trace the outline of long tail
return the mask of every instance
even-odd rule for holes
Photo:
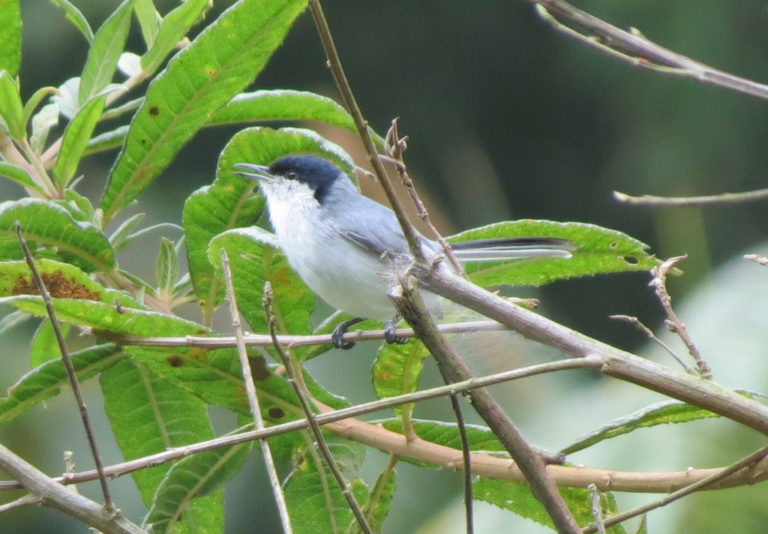
[[[505,238],[470,241],[450,244],[459,260],[471,262],[493,261],[542,257],[569,258],[578,247],[573,243],[565,239],[540,237],[522,237],[518,238]]]

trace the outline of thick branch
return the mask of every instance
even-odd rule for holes
[[[443,269],[434,269],[416,264],[411,268],[426,288],[501,323],[524,336],[557,349],[566,354],[577,357],[591,356],[602,361],[601,372],[636,384],[719,414],[768,435],[768,407],[738,394],[716,383],[676,371],[595,340],[516,305],[461,278]]]
[[[32,494],[39,497],[42,504],[56,508],[107,534],[146,534],[145,531],[116,512],[107,510],[99,504],[75,492],[50,478],[5,447],[0,443],[0,468],[17,480]]]
[[[485,389],[476,389],[469,392],[471,402],[476,411],[484,420],[514,460],[529,484],[533,493],[545,508],[559,533],[580,533],[581,530],[566,505],[545,465],[540,453],[526,441],[522,434]],[[412,277],[406,277],[390,296],[397,306],[398,310],[414,329],[418,336],[436,360],[444,377],[447,382],[458,382],[472,378],[470,370],[438,331],[418,292],[414,290],[416,282]]]
[[[671,75],[692,79],[702,83],[721,87],[764,99],[768,99],[768,86],[718,70],[656,44],[636,32],[626,31],[612,25],[561,0],[526,0],[534,5],[544,7],[544,19],[560,31],[567,34],[585,44],[633,65],[658,71]],[[566,20],[587,31],[588,35],[581,34],[560,23],[561,20]]]

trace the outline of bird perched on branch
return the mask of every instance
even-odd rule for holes
[[[389,208],[361,194],[344,171],[326,159],[310,155],[288,155],[267,166],[242,163],[236,165],[238,175],[257,180],[266,199],[270,220],[279,244],[291,266],[311,289],[332,306],[357,317],[337,325],[332,337],[336,348],[350,348],[354,343],[343,343],[342,336],[350,326],[367,318],[385,321],[387,343],[399,342],[394,333],[397,316],[394,306],[388,295],[397,266],[407,265],[412,259],[407,242],[394,212]],[[575,246],[567,240],[543,237],[524,237],[480,240],[451,244],[452,251],[460,261],[491,261],[547,257],[569,258]],[[443,252],[439,243],[417,234],[426,259],[433,259]]]

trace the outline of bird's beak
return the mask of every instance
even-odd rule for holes
[[[238,163],[233,166],[237,169],[234,173],[243,177],[260,181],[270,181],[274,178],[271,174],[268,166],[242,163]]]

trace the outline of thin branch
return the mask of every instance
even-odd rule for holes
[[[768,86],[721,71],[672,51],[650,41],[636,31],[626,31],[618,28],[573,6],[562,0],[528,0],[528,2],[538,7],[537,11],[543,16],[544,20],[560,31],[584,44],[634,66],[657,71],[670,75],[691,79],[701,83],[720,87],[768,100]],[[559,21],[566,20],[586,31],[586,34],[579,33]]]
[[[276,320],[272,310],[272,301],[273,295],[270,283],[267,281],[265,285],[263,302],[274,347],[282,362],[292,386],[301,406],[319,449],[328,467],[335,479],[342,493],[355,517],[360,529],[366,534],[372,534],[372,531],[348,483],[342,474],[335,459],[332,454],[324,437],[308,399],[309,394],[301,376],[301,367],[291,360],[278,342],[276,334]]]
[[[475,389],[468,394],[475,410],[488,425],[511,456],[524,475],[534,495],[542,504],[551,518],[556,529],[561,533],[581,533],[580,528],[566,505],[545,465],[540,453],[529,444],[514,424],[488,393],[486,389]],[[389,295],[396,305],[398,310],[414,329],[421,340],[436,360],[447,383],[457,382],[471,378],[471,373],[466,365],[439,333],[415,286],[416,280],[410,276],[404,276]]]
[[[603,363],[599,358],[588,356],[535,365],[454,384],[378,400],[338,410],[319,406],[324,413],[316,415],[317,424],[328,426],[331,431],[394,455],[452,469],[462,467],[460,451],[421,440],[408,441],[403,435],[388,431],[377,424],[366,423],[353,418],[361,415],[402,405],[434,398],[544,373],[578,369],[600,369]],[[559,486],[584,487],[594,482],[600,490],[613,491],[664,493],[676,490],[720,471],[723,468],[692,469],[676,472],[633,472],[555,465],[546,466]],[[168,450],[105,468],[106,475],[112,478],[202,452],[262,439],[308,428],[308,421],[301,419],[269,427],[261,431],[253,430]],[[481,453],[472,453],[472,474],[502,479],[525,480],[519,470],[511,460]],[[718,489],[752,484],[768,479],[768,462],[763,462],[711,485],[706,489]],[[74,484],[98,479],[94,470],[55,478],[61,484]],[[24,487],[17,482],[0,482],[0,490],[16,490]]]
[[[231,316],[231,321],[236,334],[237,350],[243,375],[244,383],[251,413],[254,420],[256,430],[261,430],[265,428],[260,408],[245,344],[243,340],[243,333],[232,281],[232,276],[229,261],[226,250],[221,248],[221,261]],[[263,458],[284,533],[289,534],[293,533],[285,499],[270,448],[267,439],[262,439],[260,443]]]
[[[401,203],[394,190],[381,160],[378,155],[363,115],[357,103],[344,71],[325,15],[319,0],[309,0],[309,6],[324,50],[333,76],[345,104],[354,121],[369,160],[379,181],[396,216],[414,258],[419,259],[423,257],[417,232],[410,223]]]
[[[652,341],[659,345],[688,373],[693,373],[694,371],[673,351],[671,347],[658,338],[653,332],[636,317],[624,315],[611,315],[609,318],[626,322],[630,324],[642,332]]]
[[[666,323],[670,330],[678,335],[697,364],[698,372],[703,378],[712,379],[712,373],[710,367],[701,355],[687,331],[687,329],[672,308],[671,297],[666,287],[666,278],[669,271],[688,256],[681,256],[668,259],[658,266],[653,268],[651,272],[653,278],[649,284],[654,290],[662,306],[667,317]]]
[[[403,184],[408,192],[420,218],[424,224],[428,227],[433,236],[441,246],[453,269],[462,276],[466,278],[466,274],[462,266],[456,257],[451,247],[438,231],[434,225],[422,201],[408,172],[404,160],[404,153],[407,148],[407,138],[400,138],[398,130],[398,120],[394,119],[388,132],[387,131],[385,147],[389,156],[386,160],[395,166]]]
[[[694,196],[684,197],[667,197],[651,195],[644,195],[634,196],[616,191],[613,192],[614,199],[621,203],[632,205],[657,206],[667,207],[700,206],[743,203],[763,200],[768,199],[768,188],[737,193],[724,193],[713,195]]]
[[[73,365],[56,315],[48,292],[44,282],[36,267],[30,251],[22,234],[22,228],[20,222],[15,222],[17,236],[28,266],[32,274],[33,279],[43,301],[60,350],[63,363],[78,406],[84,428],[94,461],[95,467],[98,474],[104,501],[104,508],[111,513],[115,511],[106,478],[103,471],[103,466],[97,443],[92,428],[87,408],[78,381],[76,372]]]
[[[768,258],[755,254],[748,254],[744,255],[745,259],[756,262],[757,263],[764,266],[768,266]]]
[[[603,521],[603,512],[600,500],[600,494],[595,484],[590,484],[586,487],[589,492],[591,504],[591,514],[594,520],[597,534],[606,534],[605,525]]]
[[[588,337],[526,309],[509,303],[504,299],[457,276],[445,269],[431,269],[415,264],[411,269],[427,289],[501,323],[524,336],[575,357],[594,357],[602,362],[601,372],[711,411],[768,435],[768,406],[742,396],[712,381],[704,380],[674,370]]]
[[[764,447],[722,470],[676,491],[659,500],[623,513],[606,518],[602,522],[604,527],[609,527],[650,511],[664,506],[702,489],[706,489],[710,485],[735,474],[742,470],[746,470],[765,460],[768,455],[768,447]],[[587,534],[593,532],[600,532],[599,524],[586,527],[583,532]]]
[[[27,494],[13,501],[0,505],[0,514],[19,508],[26,506],[35,505],[39,505],[43,503],[43,499],[39,495],[33,494]]]
[[[191,347],[212,349],[217,348],[229,348],[236,347],[237,342],[234,336],[206,337],[200,336],[168,337],[143,337],[123,335],[114,335],[103,332],[103,337],[121,345],[168,347]],[[502,330],[506,329],[497,322],[485,320],[486,321],[472,321],[448,324],[437,326],[440,332],[446,334]],[[331,334],[323,335],[278,335],[277,339],[281,345],[291,347],[314,345],[331,344],[332,340]],[[343,334],[343,341],[357,341],[380,340],[385,339],[385,330],[354,331]],[[246,346],[257,346],[268,347],[273,345],[269,334],[245,334],[244,339]],[[401,328],[395,330],[395,334],[398,338],[403,339],[414,337],[414,332],[412,328]]]
[[[473,485],[471,467],[471,452],[464,419],[457,394],[452,394],[449,396],[451,403],[452,409],[455,415],[461,446],[464,478],[463,482],[464,486],[463,490],[464,496],[466,534],[473,534],[474,530],[473,495]],[[450,384],[452,383],[447,375],[441,370],[441,374],[445,383]]]
[[[120,515],[116,510],[108,510],[103,506],[75,492],[50,478],[1,444],[0,445],[0,468],[14,478],[32,494],[38,496],[43,504],[57,509],[82,521],[92,527],[106,534],[147,534],[143,529]]]

